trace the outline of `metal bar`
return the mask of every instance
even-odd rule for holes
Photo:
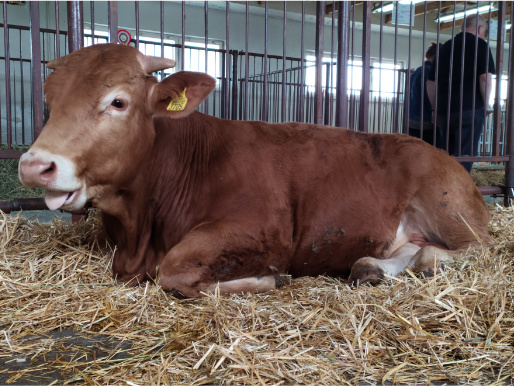
[[[20,95],[21,101],[20,99],[21,117],[21,130],[22,144],[25,144],[25,94],[23,85],[24,83],[24,78],[23,61],[21,60],[23,55],[23,47],[22,43],[23,41],[21,31],[19,31],[19,38],[20,60],[20,76],[21,82]],[[32,12],[31,15],[32,18]],[[16,91],[15,94],[16,96]]]
[[[478,189],[482,195],[501,195],[505,194],[505,188],[500,186],[489,186],[485,187],[478,187]]]
[[[330,66],[329,77],[327,77],[327,88],[329,91],[326,101],[329,106],[327,110],[326,119],[327,124],[332,125],[333,111],[334,106],[333,101],[333,83],[332,78],[333,80],[334,66],[334,43],[335,39],[334,35],[335,23],[335,9],[331,16],[331,38],[330,61]]]
[[[503,68],[504,44],[506,12],[506,2],[498,2],[498,21],[497,36],[496,59],[496,92],[494,104],[493,121],[493,140],[495,145],[493,155],[500,155],[500,146],[502,130],[501,129],[501,107],[500,103],[501,99],[501,83]],[[486,110],[488,106],[488,101],[484,101]],[[513,76],[514,74],[509,74],[509,76]]]
[[[205,46],[205,71],[207,74],[208,70],[208,1],[204,1],[204,34],[205,38],[204,42]],[[204,111],[207,115],[209,112],[209,98],[204,99]]]
[[[458,150],[458,156],[462,156],[462,128],[463,98],[464,76],[465,57],[466,35],[466,17],[463,20],[463,30],[462,28],[463,33],[462,40],[461,57],[460,78],[459,82],[460,86],[459,95],[459,128],[458,145],[459,143]],[[466,14],[467,8],[467,1],[464,4],[464,14]],[[472,141],[473,144],[473,138]]]
[[[26,198],[22,199],[15,199],[11,201],[0,201],[0,210],[5,213],[9,213],[14,211],[29,210],[43,210],[48,208],[43,198]]]
[[[139,4],[139,1],[135,1],[135,21],[136,41],[136,48],[139,49],[139,45],[140,25]]]
[[[233,120],[237,120],[237,111],[238,89],[237,79],[238,61],[238,56],[237,51],[234,50],[230,53],[232,53],[232,98],[231,115],[231,119]]]
[[[370,78],[370,49],[371,27],[371,16],[372,2],[363,2],[363,16],[362,59],[362,86],[360,95],[359,114],[359,131],[365,132],[369,131],[369,124],[368,120],[369,114]]]
[[[453,19],[452,24],[452,34],[450,54],[450,63],[448,87],[448,99],[446,113],[446,151],[450,150],[449,149],[449,138],[450,124],[451,102],[452,85],[453,67],[454,51],[455,23],[455,19]],[[456,3],[454,0],[454,9],[456,5]]]
[[[109,7],[108,12],[108,20],[109,38],[109,42],[111,43],[115,43],[116,45],[118,38],[117,39],[118,32],[118,18],[117,5],[117,1],[109,1],[108,4]]]
[[[399,80],[399,73],[396,68],[397,62],[397,57],[398,35],[398,8],[396,5],[394,9],[395,15],[395,26],[394,31],[395,29],[394,40],[394,56],[393,63],[394,71],[393,69],[394,77],[394,84],[397,84]],[[393,104],[392,108],[393,116],[392,122],[393,126],[392,128],[392,132],[398,132],[398,111],[396,107],[399,97],[399,89],[396,85],[397,88],[396,88],[393,94]],[[396,79],[398,75],[398,80]]]
[[[488,109],[488,101],[484,101],[484,126],[487,121]],[[487,83],[486,81],[485,88],[485,93],[483,94],[487,95],[490,93],[489,88],[491,86],[488,81]],[[488,30],[490,30],[491,24],[491,9],[489,9],[488,26]],[[487,48],[486,52],[488,52],[489,54],[490,46],[490,37],[488,34],[487,39]],[[486,61],[486,69],[485,74],[489,73],[489,56]],[[482,151],[482,155],[486,153],[486,143],[487,142],[483,141]],[[489,1],[489,6],[491,6],[491,1]]]
[[[324,1],[316,1],[316,31],[315,54],[316,57],[315,62],[315,68],[316,72],[315,77],[315,103],[314,107],[315,123],[318,124],[323,124],[323,105],[322,82],[322,69],[324,49]]]
[[[54,6],[55,10],[55,17],[56,29],[55,54],[55,58],[59,58],[61,56],[60,53],[60,26],[59,19],[60,21],[59,12],[59,6],[60,2],[56,1]]]
[[[305,8],[305,2],[302,1],[302,10],[301,33],[301,46],[300,69],[300,86],[298,94],[299,96],[299,104],[297,112],[298,112],[297,121],[300,122],[305,122],[304,109],[305,98],[304,85],[305,81],[304,72],[305,67],[304,46]]]
[[[91,34],[92,44],[95,44],[95,24],[94,9],[95,9],[94,5],[94,1],[90,1],[90,17],[91,21],[90,24],[91,30]]]
[[[4,33],[4,40],[5,62],[5,81],[6,103],[6,115],[7,123],[6,121],[7,137],[7,146],[8,150],[12,150],[12,128],[11,95],[10,67],[10,56],[9,35],[9,31],[7,23],[7,3],[5,0],[3,3]]]
[[[9,150],[0,150],[0,159],[19,159],[24,152],[25,151]]]
[[[230,49],[229,38],[229,32],[230,22],[229,18],[230,14],[230,2],[226,2],[226,44],[226,54],[225,58],[226,64],[225,72],[226,84],[224,97],[225,113],[224,118],[229,119],[230,115],[230,54],[229,47]]]
[[[248,88],[249,82],[248,84],[249,76],[249,55],[248,51],[249,33],[249,3],[250,2],[246,1],[245,18],[246,18],[245,39],[245,51],[244,55],[245,67],[244,92],[243,111],[243,120],[248,120],[248,106],[249,102],[248,98],[249,92]]]
[[[30,2],[31,25],[31,56],[32,78],[33,110],[34,139],[36,139],[40,134],[43,128],[44,118],[43,112],[44,108],[41,69],[41,52],[40,31],[39,8],[39,2]]]
[[[268,4],[268,0],[265,3],[265,21],[264,28],[265,26],[264,37],[264,50],[263,71],[264,77],[263,81],[262,96],[262,121],[268,121],[268,101],[267,97],[268,91],[268,10],[269,12]]]
[[[381,88],[382,82],[382,74],[383,70],[382,59],[383,35],[384,14],[382,11],[380,14],[380,28],[379,51],[379,81],[378,104],[378,111],[377,115],[378,125],[378,132],[382,132],[386,125],[382,125],[381,121],[382,115],[382,107],[381,103],[382,99],[382,86]]]
[[[348,63],[349,21],[349,11],[350,3],[346,1],[338,1],[338,30],[337,34],[338,46],[337,50],[336,101],[335,126],[342,127],[346,127],[348,120],[348,80]]]
[[[83,5],[82,1],[70,1],[67,3],[68,25],[68,52],[70,53],[83,47],[84,43],[84,37],[83,30],[84,32],[83,13]]]
[[[287,15],[286,0],[283,3],[283,45],[282,68],[282,79],[281,112],[281,122],[286,122],[286,29]]]
[[[181,70],[184,70],[185,56],[185,3],[186,2],[182,1],[181,6],[182,6],[181,10],[182,14],[181,35],[182,40],[181,41],[182,45],[181,50]],[[160,3],[160,39],[161,53],[161,57],[164,57],[164,23],[165,19],[164,12],[164,3],[162,0]],[[161,79],[163,78],[163,74],[161,71]]]
[[[432,107],[434,111],[433,116],[434,114],[433,130],[434,134],[433,135],[433,142],[434,146],[439,147],[437,143],[437,139],[438,115],[438,89],[439,67],[439,58],[440,32],[440,28],[437,28],[436,47],[436,52],[435,63],[432,64],[435,66],[435,106]],[[437,17],[439,20],[441,13],[441,1],[439,1],[439,4]],[[439,130],[443,130],[440,127]]]
[[[476,91],[477,75],[477,63],[478,55],[476,54],[478,51],[478,35],[479,19],[479,15],[477,12],[476,16],[475,27],[475,41],[474,50],[475,54],[474,56],[473,79],[473,84],[472,89]],[[475,117],[476,109],[476,98],[477,94],[475,91],[472,96],[472,113]],[[474,118],[471,123],[471,138],[474,138],[475,133]],[[477,154],[473,154],[474,152],[472,147],[472,151],[470,155],[477,155],[481,152],[477,148]],[[490,58],[488,56],[487,60]],[[478,2],[477,5],[478,8]],[[485,125],[485,120],[484,123]]]
[[[506,131],[505,146],[506,144],[505,154],[509,156],[509,160],[505,163],[505,182],[507,193],[504,202],[505,206],[510,206],[514,197],[514,161],[513,157],[514,149],[514,37],[511,29],[509,43],[508,92],[506,111]],[[514,7],[511,5],[510,21],[514,21]]]
[[[414,6],[411,2],[410,5],[409,34],[408,41],[408,56],[406,77],[405,86],[404,111],[403,129],[403,133],[409,134],[409,119],[410,97],[411,89],[410,85],[411,63],[412,32],[413,27],[414,27],[411,23],[413,16],[413,10]],[[424,94],[424,84],[422,79],[421,85],[422,84],[421,90],[422,97]],[[424,72],[424,61],[422,58],[422,72]],[[423,110],[423,105],[421,101],[421,110]],[[424,38],[423,40],[423,50],[424,52]]]

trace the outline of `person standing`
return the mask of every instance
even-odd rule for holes
[[[452,50],[452,40],[447,41],[439,51],[439,59],[434,62],[438,65],[437,103],[437,121],[436,146],[442,149],[447,149],[450,155],[477,155],[479,140],[483,130],[484,122],[492,85],[492,76],[495,72],[495,66],[491,52],[486,43],[487,25],[483,15],[471,15],[466,18],[461,32],[453,38],[453,60],[451,64]],[[435,106],[436,94],[435,75],[437,69],[435,64],[429,74],[427,84],[428,96],[433,107]],[[462,79],[462,136],[459,135],[459,121],[461,98],[461,77]],[[469,173],[473,162],[461,162]],[[474,78],[475,70],[475,56],[476,58],[476,79]],[[463,78],[461,71],[463,61]],[[465,50],[463,55],[462,50],[463,46]],[[475,104],[473,111],[473,100]]]
[[[432,115],[432,106],[429,99],[426,87],[427,80],[435,59],[437,48],[437,44],[433,41],[425,54],[425,60],[424,64],[416,69],[412,74],[410,78],[410,91],[409,114],[409,135],[422,139],[430,144],[434,144],[434,126],[431,121]],[[421,124],[421,111],[423,111],[423,124]],[[423,102],[422,106],[422,94],[424,91]],[[422,85],[422,77],[424,80],[424,85]],[[443,45],[440,42],[440,47]]]

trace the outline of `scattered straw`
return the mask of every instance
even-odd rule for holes
[[[511,382],[514,374],[514,310],[512,293],[514,286],[514,209],[491,206],[492,219],[490,229],[495,241],[494,246],[470,251],[438,276],[426,279],[407,274],[387,280],[375,287],[350,288],[344,280],[325,277],[295,279],[291,286],[257,295],[212,296],[194,300],[177,300],[153,284],[132,288],[113,282],[109,269],[111,254],[103,255],[83,245],[86,236],[98,226],[98,218],[72,225],[58,221],[42,224],[0,214],[0,360],[40,364],[16,370],[0,367],[0,373],[10,377],[9,382],[35,379],[48,384],[65,372],[72,375],[58,381],[91,384],[278,384],[435,383],[474,383]],[[100,337],[96,347],[78,347],[52,335],[55,330],[70,331],[89,338]],[[66,346],[75,353],[65,358],[51,354]]]

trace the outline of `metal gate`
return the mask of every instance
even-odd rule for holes
[[[0,63],[4,76],[0,81],[0,158],[18,158],[42,131],[47,115],[41,84],[48,73],[45,64],[50,60],[90,44],[117,42],[121,32],[128,43],[148,54],[171,57],[177,61],[177,68],[155,75],[161,77],[183,69],[207,72],[217,79],[217,87],[199,108],[203,112],[226,119],[278,122],[293,121],[332,125],[365,132],[409,133],[409,110],[411,69],[423,63],[423,56],[430,41],[443,42],[456,36],[463,19],[459,15],[484,10],[490,33],[487,43],[495,52],[497,76],[492,104],[487,115],[478,154],[456,156],[458,160],[497,164],[505,168],[506,187],[481,187],[483,194],[498,194],[513,198],[514,174],[511,160],[514,147],[514,98],[507,96],[514,90],[512,36],[506,20],[513,20],[514,10],[509,2],[464,2],[418,1],[379,2],[236,2],[44,2],[4,1],[2,5],[3,23],[0,28],[3,34]],[[0,208],[5,211],[24,208],[45,208],[42,200],[1,203]],[[443,23],[441,17],[453,16],[450,22]],[[436,26],[431,18],[439,19]]]

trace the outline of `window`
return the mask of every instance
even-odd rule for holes
[[[398,62],[395,66],[393,62],[372,60],[371,72],[370,76],[371,92],[374,97],[388,98],[392,98],[397,91],[398,79],[402,65]],[[359,95],[362,88],[362,61],[358,59],[348,61],[348,81],[347,79],[348,94]],[[306,57],[307,63],[306,77],[305,81],[309,92],[314,92],[315,80],[315,57],[311,55]],[[330,64],[330,58],[323,58],[322,85],[323,88],[327,87],[326,72],[326,66]],[[331,82],[331,92],[335,91],[337,80],[335,75],[337,71],[334,58],[332,69]]]

